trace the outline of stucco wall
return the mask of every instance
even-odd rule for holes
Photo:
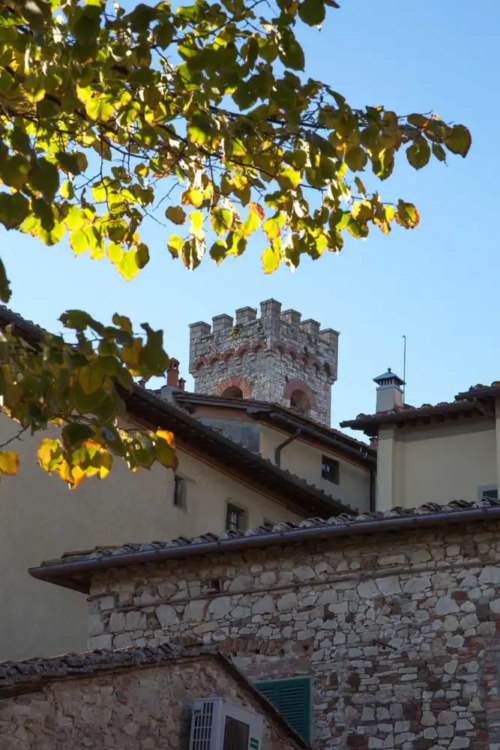
[[[253,681],[308,676],[312,681],[313,707],[313,745],[324,750],[331,748],[371,750],[499,750],[498,620],[500,609],[500,523],[465,523],[427,530],[337,538],[327,541],[257,550],[112,571],[95,577],[91,590],[90,647],[137,643],[156,645],[164,639],[185,637],[219,645]],[[216,593],[211,582],[218,576],[222,590]]]
[[[188,750],[192,702],[197,698],[222,697],[243,708],[264,715],[262,706],[213,659],[200,657],[196,659],[179,659],[159,666],[130,669],[122,672],[54,681],[34,693],[0,700],[0,743],[2,750],[85,750],[89,748],[119,750]],[[262,750],[291,750],[298,747],[278,724],[264,716],[264,729]]]
[[[226,502],[229,498],[248,511],[249,525],[258,526],[266,519],[277,522],[299,518],[284,507],[179,449],[179,473],[187,478],[187,510],[173,506],[173,473],[156,465],[149,471],[141,470],[133,475],[119,459],[108,478],[101,482],[95,479],[85,481],[73,492],[58,479],[43,472],[36,463],[36,451],[41,435],[32,438],[26,436],[10,446],[19,452],[21,462],[18,477],[3,479],[0,485],[0,567],[3,576],[0,585],[2,608],[0,623],[0,659],[17,659],[84,649],[86,640],[86,603],[80,595],[38,582],[28,575],[28,568],[68,551],[122,543],[127,540],[136,542],[175,538],[180,535],[192,536],[209,531],[220,533],[225,529]],[[0,416],[0,443],[15,434],[18,427],[4,416]]]
[[[445,503],[458,498],[473,500],[478,497],[478,487],[497,483],[495,424],[493,420],[486,425],[467,422],[463,425],[437,426],[430,425],[426,427],[400,430],[396,432],[397,440],[395,468],[395,504],[410,508],[417,507],[423,503],[430,501]]]
[[[370,480],[369,471],[358,466],[330,450],[319,448],[303,440],[298,439],[283,448],[281,455],[281,467],[293,473],[319,488],[332,497],[341,501],[361,511],[369,511]],[[266,425],[261,425],[260,453],[274,463],[276,447],[286,439],[289,435]],[[330,456],[340,462],[339,485],[322,478],[322,455]]]

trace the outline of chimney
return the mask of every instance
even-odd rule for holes
[[[166,385],[172,387],[178,387],[179,373],[179,362],[176,358],[171,358],[167,371],[167,378]]]
[[[374,381],[377,385],[376,410],[377,413],[401,409],[403,406],[403,392],[401,387],[404,386],[404,381],[388,368],[387,372],[375,378]]]
[[[178,384],[179,390],[184,391],[185,389],[185,385],[186,381],[184,378],[180,378],[178,382]]]

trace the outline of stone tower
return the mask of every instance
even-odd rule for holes
[[[322,423],[330,425],[331,401],[331,387],[337,378],[338,332],[332,329],[320,330],[320,324],[312,319],[301,321],[301,313],[294,310],[281,311],[281,303],[272,299],[260,303],[261,314],[259,319],[255,308],[247,307],[236,310],[236,320],[226,313],[212,318],[212,326],[204,322],[193,323],[190,327],[190,370],[195,382],[195,391],[199,393],[274,402],[296,409]]]

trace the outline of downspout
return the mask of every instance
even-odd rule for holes
[[[369,483],[369,508],[370,512],[376,512],[376,473],[375,469],[371,468],[370,470]]]
[[[302,429],[298,427],[294,434],[278,445],[275,450],[275,463],[279,468],[281,465],[281,455],[282,449],[294,441],[302,434]]]

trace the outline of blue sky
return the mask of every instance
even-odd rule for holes
[[[180,360],[182,375],[188,376],[188,324],[248,305],[257,307],[260,301],[273,297],[301,313],[341,332],[339,348],[339,379],[333,390],[333,424],[374,409],[376,388],[371,379],[389,367],[402,372],[403,333],[408,337],[407,400],[413,404],[446,400],[475,383],[500,379],[500,349],[490,348],[498,338],[499,241],[496,226],[499,199],[498,174],[500,152],[498,96],[500,5],[497,0],[482,0],[477,5],[461,0],[421,0],[417,4],[392,0],[343,0],[342,10],[330,10],[322,31],[306,29],[302,35],[308,75],[325,81],[345,95],[353,106],[382,104],[402,114],[433,109],[446,120],[464,123],[472,130],[473,146],[467,158],[453,157],[447,167],[436,162],[418,173],[408,166],[403,155],[390,180],[380,186],[387,201],[402,197],[417,204],[422,222],[414,232],[395,229],[388,238],[372,231],[367,241],[349,240],[340,256],[328,255],[317,261],[305,260],[294,274],[284,268],[268,278],[260,268],[261,240],[254,241],[242,258],[227,260],[218,268],[207,258],[193,274],[171,258],[167,250],[168,229],[150,223],[145,236],[151,248],[152,262],[134,281],[126,283],[108,263],[73,257],[66,241],[49,249],[35,239],[1,231],[0,248],[14,291],[10,306],[24,316],[55,330],[57,318],[67,308],[84,308],[105,322],[116,311],[130,316],[136,324],[146,321],[165,330],[166,351]]]

